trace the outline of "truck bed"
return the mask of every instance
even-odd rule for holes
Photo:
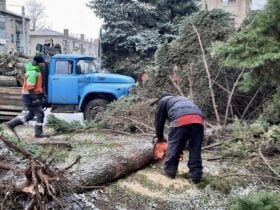
[[[18,115],[22,112],[23,108],[23,106],[21,96],[21,88],[19,87],[0,87],[0,120],[9,120],[14,117]]]

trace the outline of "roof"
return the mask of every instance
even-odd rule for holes
[[[20,18],[22,18],[22,16],[16,13],[6,10],[0,10],[0,13],[2,13],[12,16]],[[30,20],[30,18],[26,17],[25,18],[26,20]]]
[[[64,36],[64,34],[53,30],[47,29],[41,29],[34,31],[30,31],[30,35],[39,36],[49,36],[47,35],[54,36]]]
[[[89,56],[83,55],[67,54],[58,54],[56,55],[55,55],[51,58],[66,59],[94,59],[94,58]]]
[[[53,30],[45,28],[41,29],[39,29],[35,31],[30,31],[30,36],[48,36],[53,37],[57,36],[62,37],[73,39],[80,41],[89,43],[90,41],[79,39],[81,38],[69,35],[67,36],[63,33]]]

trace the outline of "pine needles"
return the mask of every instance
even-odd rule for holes
[[[280,208],[280,195],[276,193],[268,192],[260,192],[255,194],[237,198],[232,201],[230,207],[231,210],[279,210]]]
[[[77,121],[67,122],[67,121],[56,118],[54,115],[50,115],[48,118],[47,125],[49,127],[54,129],[54,130],[57,134],[61,134],[69,132],[73,132],[84,128],[85,126],[80,123],[82,122]]]

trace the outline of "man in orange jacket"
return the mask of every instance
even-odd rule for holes
[[[155,121],[155,125],[156,135],[159,142],[164,141],[164,125],[167,118],[170,122],[170,127],[171,127],[168,138],[168,142],[166,158],[164,165],[163,175],[171,178],[175,178],[177,171],[180,156],[188,140],[189,154],[188,166],[190,173],[190,177],[194,183],[200,182],[203,172],[201,153],[201,149],[203,138],[204,133],[203,118],[203,114],[201,110],[190,100],[185,97],[178,96],[174,96],[168,93],[165,93],[160,96],[156,113]]]
[[[24,76],[24,83],[22,89],[22,96],[23,102],[25,106],[29,112],[25,116],[21,117],[17,117],[7,122],[7,126],[13,131],[15,127],[31,120],[36,116],[37,120],[35,127],[35,137],[38,138],[48,137],[43,134],[43,130],[44,112],[42,108],[43,86],[43,78],[41,73],[41,69],[45,68],[45,62],[43,56],[35,56],[31,63],[26,64],[26,72]]]

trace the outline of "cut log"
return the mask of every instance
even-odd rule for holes
[[[10,88],[6,87],[0,87],[0,94],[13,95],[21,96],[21,87],[10,87],[12,88],[8,87]]]
[[[25,63],[16,63],[15,66],[17,69],[24,70],[25,66],[27,62]]]
[[[148,142],[142,142],[140,147],[138,141],[138,146],[135,145],[123,146],[123,151],[112,149],[112,152],[100,156],[95,159],[89,160],[83,163],[77,165],[75,171],[70,179],[76,181],[74,190],[78,192],[84,190],[83,187],[78,186],[96,186],[108,183],[125,176],[142,168],[153,162],[153,147],[152,143]]]
[[[110,153],[99,155],[98,154],[97,158],[88,159],[89,157],[82,156],[84,162],[78,164],[72,174],[69,178],[71,180],[75,180],[72,187],[75,186],[74,191],[81,192],[86,188],[92,186],[99,186],[103,184],[109,183],[115,180],[130,174],[148,165],[153,162],[153,147],[152,143],[146,140],[140,140],[134,139],[132,143],[119,142],[121,145],[121,150],[116,148],[110,147]],[[217,129],[221,130],[222,128]]]
[[[14,76],[18,79],[18,83],[21,83],[22,74],[25,72],[25,64],[31,61],[31,59],[26,57],[27,56],[19,57],[19,55],[12,55],[8,54],[10,55],[0,55],[0,75],[9,76]]]
[[[18,86],[17,79],[15,76],[0,76],[0,86],[11,87],[16,87]]]

